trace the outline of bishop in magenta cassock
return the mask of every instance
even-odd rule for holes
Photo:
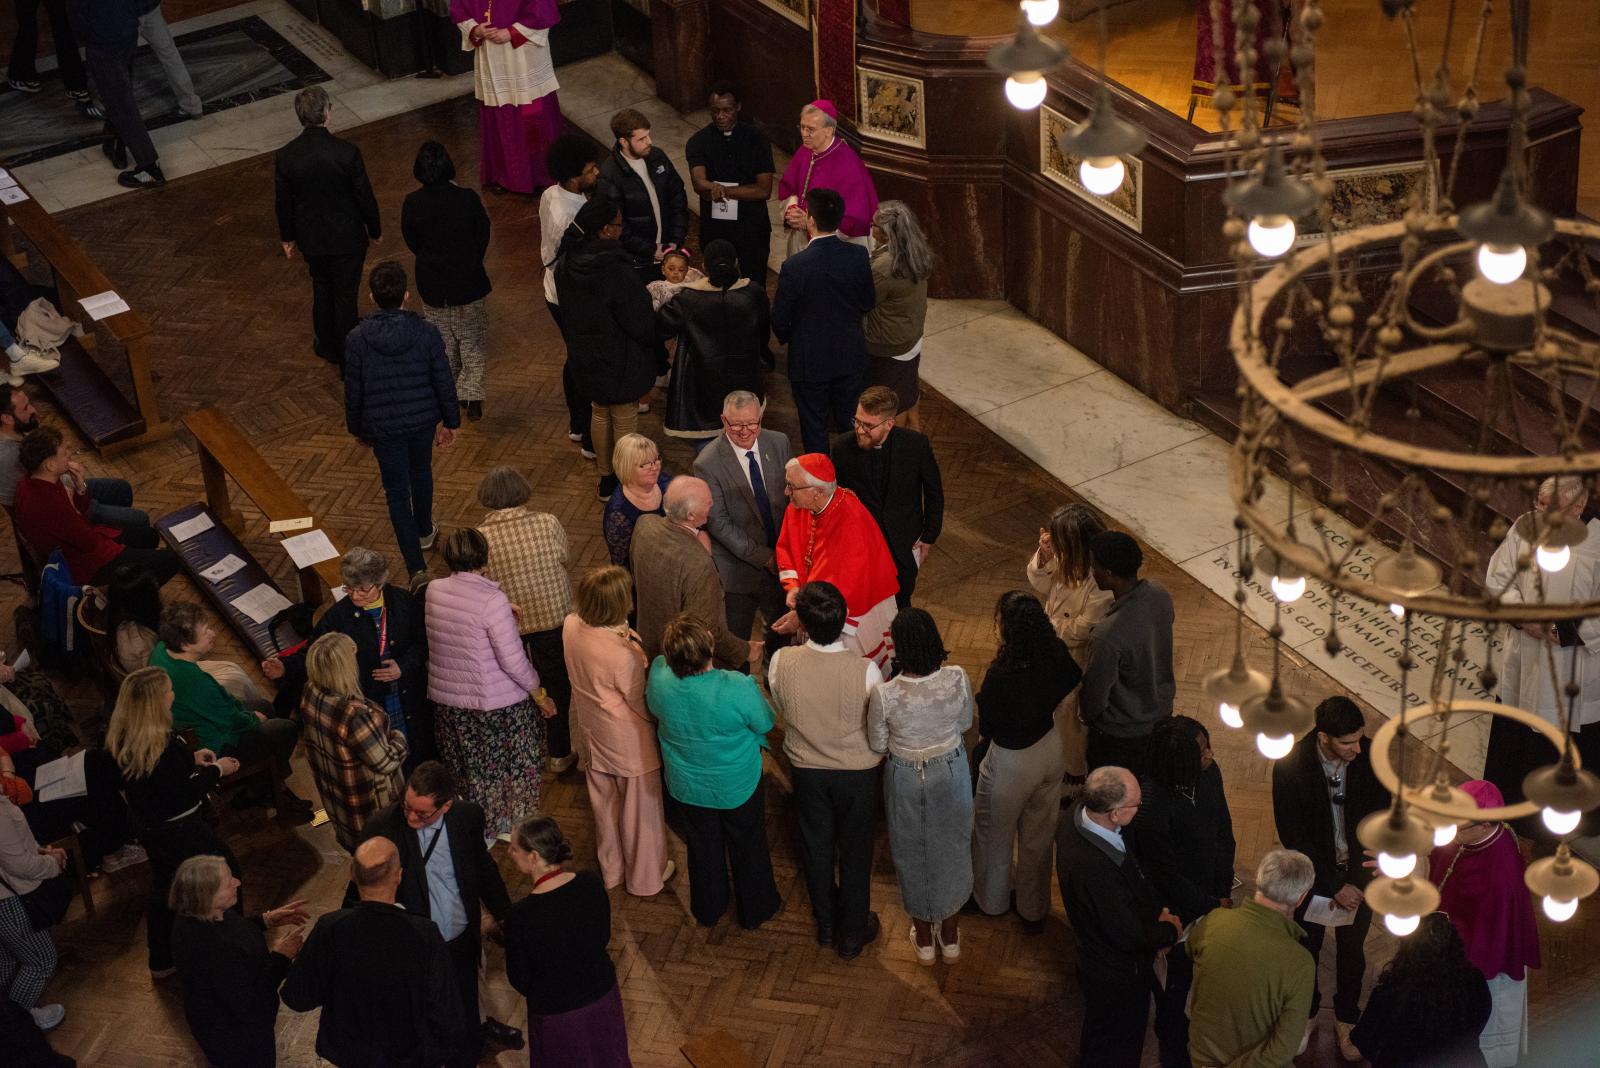
[[[848,614],[841,641],[874,661],[887,673],[893,650],[889,629],[896,612],[897,571],[878,524],[853,492],[838,486],[834,466],[826,454],[808,453],[789,461],[786,470],[786,490],[790,498],[775,551],[779,580],[787,592],[790,608],[800,587],[811,581],[826,581],[838,588],[845,600]],[[793,611],[773,626],[780,633],[792,633],[798,624]]]
[[[451,17],[462,33],[463,49],[474,53],[475,95],[480,104],[481,182],[486,189],[496,187],[529,195],[551,184],[545,155],[562,128],[557,92],[558,86],[549,49],[549,29],[560,20],[556,0],[451,0]]]
[[[1461,828],[1454,843],[1432,850],[1428,876],[1441,893],[1440,909],[1456,927],[1470,961],[1487,979],[1492,998],[1492,1013],[1478,1040],[1488,1068],[1510,1068],[1527,1052],[1527,972],[1541,963],[1532,897],[1524,882],[1524,863],[1515,838],[1504,823],[1479,821]],[[1499,807],[1505,803],[1498,787],[1484,779],[1463,783],[1461,789],[1474,798],[1479,809]]]
[[[796,151],[779,182],[779,198],[783,201],[786,228],[800,235],[799,245],[803,248],[805,233],[805,202],[808,191],[813,188],[832,189],[840,194],[844,202],[844,216],[839,228],[839,236],[866,243],[879,201],[869,173],[860,158],[837,133],[837,109],[830,101],[817,100],[806,106],[801,113],[802,146]],[[797,217],[790,208],[799,209]]]

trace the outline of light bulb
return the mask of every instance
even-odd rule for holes
[[[1420,923],[1421,916],[1413,916],[1401,917],[1390,914],[1384,917],[1385,926],[1392,934],[1398,937],[1404,937],[1415,931]]]
[[[1415,869],[1417,865],[1417,854],[1409,854],[1395,855],[1380,851],[1377,858],[1378,866],[1382,874],[1392,879],[1399,880],[1408,877]]]
[[[1040,72],[1024,72],[1007,78],[1005,85],[1005,93],[1009,102],[1015,107],[1021,110],[1031,110],[1040,106],[1046,97],[1048,86]]]
[[[1270,586],[1275,596],[1281,603],[1290,603],[1299,599],[1306,590],[1306,580],[1304,576],[1290,579],[1275,576],[1271,579]]]
[[[1032,26],[1045,26],[1055,19],[1059,12],[1059,0],[1021,0],[1021,9]]]
[[[1295,223],[1290,217],[1281,215],[1270,215],[1250,220],[1247,230],[1248,241],[1252,248],[1263,257],[1272,258],[1282,255],[1293,245],[1296,235]]]
[[[1436,848],[1449,845],[1456,838],[1457,828],[1456,823],[1447,823],[1434,828],[1433,835],[1433,841]]]
[[[1478,268],[1485,279],[1496,284],[1505,285],[1517,281],[1527,269],[1527,250],[1519,245],[1496,245],[1484,244],[1479,247],[1477,258]]]
[[[1084,159],[1080,164],[1079,173],[1081,181],[1088,191],[1098,196],[1107,196],[1117,191],[1121,186],[1125,177],[1125,166],[1118,157],[1097,157]]]
[[[1242,716],[1238,707],[1226,702],[1220,702],[1218,710],[1221,721],[1228,728],[1238,729],[1243,726]]]
[[[1570,561],[1571,551],[1569,547],[1563,546],[1552,548],[1541,545],[1536,550],[1536,559],[1539,567],[1546,572],[1555,573],[1564,569]]]
[[[1556,922],[1564,922],[1573,917],[1577,909],[1578,901],[1574,899],[1563,900],[1550,896],[1544,896],[1542,900],[1543,910],[1550,919]]]
[[[1543,822],[1550,831],[1557,835],[1565,835],[1577,828],[1583,814],[1579,811],[1563,811],[1546,806],[1542,811]]]
[[[1294,737],[1291,733],[1276,737],[1261,733],[1257,733],[1256,740],[1258,751],[1265,757],[1272,760],[1280,759],[1285,756],[1292,750],[1294,743]]]
[[[1398,619],[1404,619],[1406,610],[1402,604],[1396,603],[1390,603],[1389,608],[1390,612]]]

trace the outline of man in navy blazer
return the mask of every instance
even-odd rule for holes
[[[874,304],[875,292],[867,250],[836,235],[845,208],[839,192],[816,187],[807,194],[807,225],[811,240],[807,247],[784,262],[770,316],[772,328],[779,340],[788,343],[788,372],[800,418],[803,445],[806,452],[828,453],[830,417],[837,430],[850,431],[866,363],[863,319]]]

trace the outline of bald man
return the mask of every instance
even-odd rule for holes
[[[637,628],[644,650],[652,660],[659,653],[661,637],[668,622],[686,612],[711,627],[716,639],[714,659],[718,667],[736,670],[759,657],[763,643],[741,640],[727,625],[724,589],[711,555],[709,536],[702,530],[712,507],[711,489],[703,479],[681,475],[670,482],[663,497],[664,516],[643,515],[635,526],[630,551],[636,590]]]
[[[426,917],[413,915],[394,903],[403,873],[398,850],[392,841],[378,836],[359,844],[352,862],[352,876],[359,898],[354,907],[326,914],[316,924],[289,971],[281,992],[284,1003],[296,1012],[322,1008],[316,1044],[317,1055],[343,1068],[436,1068],[456,1054],[468,1036],[447,948],[436,926]]]
[[[1078,1063],[1099,1068],[1139,1068],[1152,997],[1157,987],[1153,961],[1175,944],[1182,931],[1181,921],[1159,903],[1122,833],[1142,805],[1141,785],[1126,768],[1108,765],[1091,772],[1068,818],[1060,822],[1057,834],[1057,865],[1063,901],[1078,947],[1077,973],[1085,1005]]]

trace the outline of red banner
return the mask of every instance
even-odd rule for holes
[[[842,118],[854,119],[856,112],[856,22],[857,0],[814,0],[814,56],[817,97],[833,101]]]

